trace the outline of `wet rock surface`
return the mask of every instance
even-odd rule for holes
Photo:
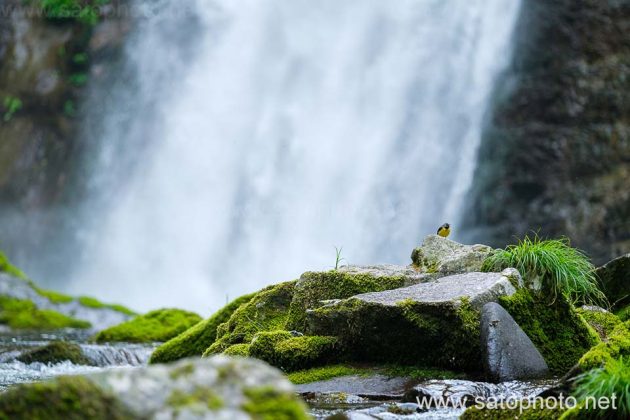
[[[545,360],[529,338],[518,325],[506,310],[496,303],[491,302],[484,305],[481,314],[481,343],[485,373],[490,381],[497,382],[516,380],[543,378],[549,376],[549,370]]]
[[[357,375],[348,375],[327,380],[298,385],[296,387],[298,393],[305,395],[307,399],[312,399],[323,394],[338,394],[342,393],[375,399],[393,399],[402,398],[409,386],[410,382],[409,378],[400,377],[394,378],[382,375],[365,376]]]

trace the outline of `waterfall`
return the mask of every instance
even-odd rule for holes
[[[459,211],[473,173],[483,119],[496,77],[510,60],[510,39],[521,2],[510,0],[344,0],[206,0],[137,2],[137,20],[127,42],[124,67],[126,76],[105,91],[93,91],[91,101],[99,122],[84,134],[90,137],[91,157],[86,165],[89,190],[79,217],[82,248],[69,287],[74,293],[88,293],[143,309],[169,305],[195,309],[207,314],[227,300],[276,282],[297,278],[302,271],[332,268],[337,245],[348,263],[408,263],[411,249],[444,222],[451,222],[457,240]]]

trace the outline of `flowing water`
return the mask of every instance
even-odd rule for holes
[[[9,386],[17,384],[38,381],[62,375],[75,375],[101,371],[106,369],[131,368],[146,365],[155,345],[119,344],[88,344],[89,334],[70,330],[47,333],[32,333],[0,332],[0,392],[6,390]],[[28,364],[15,360],[20,354],[54,341],[55,340],[66,340],[80,344],[83,353],[90,362],[92,366],[76,365],[68,361],[64,361],[56,364],[32,363]]]
[[[335,246],[343,247],[342,255],[351,263],[408,263],[410,249],[445,220],[452,223],[457,240],[459,210],[471,180],[481,128],[494,81],[510,59],[511,36],[520,2],[500,0],[403,0],[392,2],[376,0],[238,0],[137,2],[135,29],[128,37],[122,73],[116,84],[94,89],[86,106],[93,114],[87,118],[85,135],[90,142],[85,174],[89,187],[76,228],[82,250],[74,260],[71,284],[61,287],[144,309],[167,305],[207,311],[218,308],[225,300],[274,282],[292,279],[308,269],[326,269],[335,264]]]

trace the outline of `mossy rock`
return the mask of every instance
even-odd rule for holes
[[[84,354],[81,348],[78,344],[61,341],[54,341],[44,346],[31,350],[21,355],[16,359],[19,361],[28,364],[36,362],[47,364],[54,364],[66,361],[69,361],[76,365],[91,365],[92,363]]]
[[[78,377],[60,377],[54,381],[20,385],[13,387],[4,393],[0,394],[0,420],[25,419],[68,420],[82,420],[88,418],[92,420],[127,420],[136,419],[118,401],[115,397],[104,391],[88,379],[76,376]]]
[[[22,279],[26,279],[27,277],[20,269],[11,264],[8,258],[4,253],[0,251],[0,273],[5,273],[11,276],[16,277]]]
[[[78,302],[83,306],[88,308],[97,309],[109,309],[131,316],[135,316],[138,314],[126,307],[122,305],[118,304],[112,304],[104,303],[95,298],[87,296],[82,296],[77,298]],[[49,295],[49,297],[51,293],[58,295],[60,294],[54,292],[46,291]],[[41,288],[40,291],[41,294]]]
[[[630,356],[630,320],[625,322],[618,324],[608,336],[606,341],[598,344],[591,349],[579,359],[579,367],[581,371],[586,371],[595,368],[601,367],[606,364],[609,360],[617,359],[621,356],[626,357]]]
[[[14,329],[35,330],[51,330],[65,328],[78,328],[83,329],[92,327],[89,322],[70,317],[53,310],[38,309],[34,303],[28,300],[24,300],[16,299],[5,296],[0,296],[0,324],[6,325]]]
[[[194,313],[178,309],[161,309],[153,311],[99,332],[94,338],[95,341],[100,343],[107,342],[132,342],[136,343],[157,342],[163,342],[175,337],[201,321],[201,317]]]
[[[616,314],[621,321],[626,321],[630,320],[630,305],[628,305],[617,311],[617,313]]]
[[[399,288],[408,285],[405,276],[376,276],[366,273],[356,274],[348,272],[335,270],[326,272],[307,272],[302,275],[296,286],[293,301],[290,306],[287,329],[305,332],[307,327],[306,310],[315,309],[323,305],[322,301],[333,299],[345,299],[361,293],[374,292]]]
[[[287,392],[280,391],[272,387],[262,386],[263,387],[251,388],[244,392],[248,400],[241,408],[250,415],[255,419],[268,420],[308,420],[311,418],[306,412],[305,406],[299,399]]]
[[[229,356],[233,356],[248,357],[250,356],[250,344],[236,344],[227,348],[222,354]]]
[[[218,326],[226,322],[237,309],[242,305],[250,301],[255,294],[249,294],[238,298],[228,304],[207,319],[198,323],[174,338],[159,346],[152,354],[149,363],[167,363],[188,357],[197,356],[201,356],[206,350],[216,339]]]
[[[545,299],[535,296],[533,292],[527,289],[519,289],[516,294],[500,298],[499,302],[511,315],[536,346],[543,356],[553,374],[560,375],[565,373],[593,346],[600,342],[598,335],[577,312],[573,306],[563,298],[559,296],[552,305]]]
[[[467,298],[441,305],[421,303],[410,299],[402,301],[395,305],[384,305],[355,298],[351,298],[331,306],[326,306],[309,312],[309,329],[311,333],[328,335],[338,337],[341,352],[349,361],[440,367],[472,372],[481,371],[481,354],[479,332],[479,311],[472,308]]]
[[[586,306],[577,309],[577,313],[584,318],[589,325],[596,331],[602,340],[605,340],[612,332],[618,324],[622,322],[620,318],[614,314],[598,307],[593,307]]]
[[[235,310],[225,324],[218,326],[216,340],[203,354],[207,355],[221,353],[229,347],[235,344],[250,343],[257,333],[267,331],[284,330],[287,318],[287,312],[293,298],[293,293],[296,282],[290,281],[267,287],[254,295],[252,299]]]
[[[500,408],[490,407],[486,408],[470,407],[463,414],[460,418],[460,420],[477,420],[481,419],[488,420],[512,420],[516,419],[521,420],[539,420],[558,419],[566,410],[559,408],[552,409],[540,408],[524,408],[522,411],[518,408],[514,409],[506,408]],[[555,405],[557,405],[557,400]]]
[[[309,336],[301,336],[295,337],[287,331],[272,331],[257,334],[253,339],[249,351],[249,356],[263,360],[287,372],[323,365],[333,360],[337,355],[335,351],[337,348],[337,337]]]

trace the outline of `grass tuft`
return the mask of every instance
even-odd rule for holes
[[[592,415],[587,418],[630,418],[630,366],[629,359],[622,358],[617,359],[613,359],[607,362],[603,368],[593,369],[579,376],[575,382],[576,387],[573,394],[577,399],[583,410],[587,410]],[[602,397],[611,398],[614,394],[617,400],[616,407],[618,409],[609,411],[603,410],[593,411],[594,402],[591,401],[598,400]],[[589,411],[585,406],[589,399],[591,402]]]
[[[581,251],[571,247],[568,238],[544,240],[535,235],[531,237],[527,236],[515,245],[511,245],[504,249],[494,251],[484,262],[481,271],[499,271],[511,267],[518,269],[522,276],[530,283],[540,282],[544,291],[549,294],[553,302],[560,296],[564,296],[572,303],[596,304],[602,306],[608,306],[605,295],[599,289],[594,272],[595,267],[591,264],[587,256]]]

